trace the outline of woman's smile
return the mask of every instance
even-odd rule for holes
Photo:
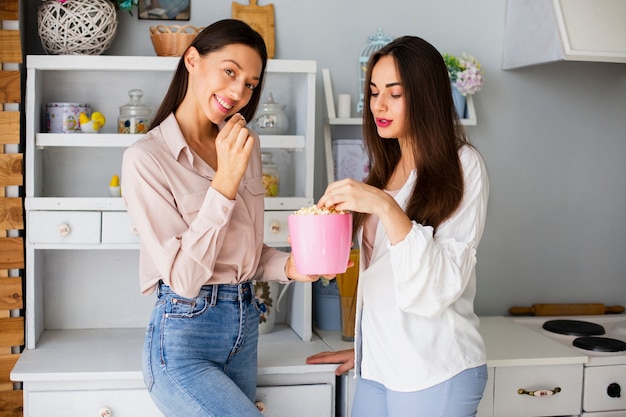
[[[218,109],[224,113],[224,114],[228,114],[230,111],[234,106],[231,101],[227,99],[217,95],[214,95],[215,99],[218,104]]]

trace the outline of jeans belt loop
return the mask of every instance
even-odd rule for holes
[[[211,302],[211,306],[214,307],[217,303],[218,292],[219,284],[214,284],[212,287]]]

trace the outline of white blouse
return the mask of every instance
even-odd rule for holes
[[[363,378],[377,381],[389,389],[404,392],[415,391],[431,387],[446,380],[463,371],[487,363],[484,343],[478,331],[479,320],[474,311],[473,306],[476,290],[476,249],[484,228],[489,190],[487,171],[480,154],[471,146],[463,146],[459,152],[464,178],[464,195],[458,210],[439,227],[435,237],[432,228],[413,222],[412,228],[404,240],[392,246],[382,225],[378,222],[370,263],[366,270],[362,260],[359,281],[355,338],[356,365],[355,372]],[[404,208],[417,176],[414,170],[406,183],[394,198]]]

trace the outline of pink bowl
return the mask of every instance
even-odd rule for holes
[[[352,243],[352,214],[344,214],[314,215],[289,215],[288,220],[292,253],[299,273],[311,275],[326,275],[344,273],[347,269]]]

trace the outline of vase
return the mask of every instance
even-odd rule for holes
[[[267,334],[272,332],[276,321],[276,314],[280,311],[279,306],[282,299],[288,286],[277,282],[255,282],[254,287],[254,293],[260,310],[259,327],[259,334]]]
[[[318,329],[334,331],[341,330],[341,307],[339,291],[336,280],[332,280],[325,282],[320,279],[313,283],[313,314],[315,325]]]
[[[454,84],[454,82],[451,82],[452,97],[459,119],[463,119],[465,116],[466,101],[466,97],[460,93]]]
[[[38,9],[38,33],[45,53],[56,55],[68,54],[83,55],[99,55],[109,48],[114,40],[117,28],[117,13],[114,3],[109,0],[67,0],[62,3],[57,0],[43,0]]]

